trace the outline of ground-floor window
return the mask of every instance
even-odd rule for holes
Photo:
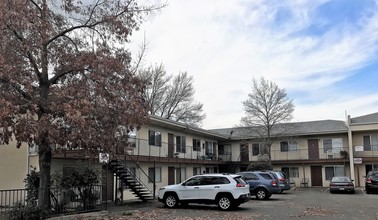
[[[186,179],[186,167],[180,167],[182,168],[178,168],[174,169],[176,170],[176,183],[180,183]]]
[[[338,176],[344,176],[345,174],[345,170],[344,166],[340,165],[341,166],[329,166],[325,167],[325,170],[326,180],[330,180],[333,178],[331,177]]]
[[[217,173],[217,168],[215,167],[206,167],[205,172],[208,173]]]
[[[370,171],[378,171],[378,164],[368,164],[365,166],[366,170],[366,174]]]
[[[153,168],[155,167],[151,167],[149,168],[148,169],[148,174],[149,178],[148,182],[150,182],[151,183],[154,179],[155,181],[156,182],[160,182],[162,181],[161,174],[161,168],[159,167]]]
[[[193,167],[193,175],[197,175],[201,174],[201,167]]]
[[[282,169],[281,170],[286,174],[288,178],[298,178],[299,176],[299,168],[297,167],[282,167]]]

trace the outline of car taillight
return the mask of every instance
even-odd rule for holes
[[[277,186],[277,182],[274,180],[272,180],[272,186]]]
[[[371,178],[367,178],[367,183],[371,184],[372,182]]]
[[[236,187],[245,187],[245,184],[238,183],[237,182]]]
[[[284,182],[284,178],[279,178],[277,179],[281,182]]]

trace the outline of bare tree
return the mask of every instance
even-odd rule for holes
[[[47,209],[49,205],[50,169],[53,146],[61,146],[82,151],[89,154],[98,150],[110,152],[116,144],[115,136],[121,129],[132,129],[145,123],[148,117],[148,112],[141,93],[145,87],[144,83],[130,71],[130,54],[125,46],[132,31],[137,29],[142,20],[143,14],[157,8],[156,6],[141,7],[133,0],[91,0],[85,1],[63,0],[8,0],[0,2],[0,143],[8,143],[14,138],[20,147],[22,143],[35,144],[39,146],[40,187],[38,198],[40,208]]]
[[[264,145],[264,149],[265,153],[270,155],[270,150],[272,143],[286,133],[290,128],[282,123],[289,122],[292,118],[292,114],[295,108],[292,100],[289,99],[285,89],[280,89],[276,84],[261,77],[259,80],[253,79],[252,90],[248,95],[248,99],[243,102],[244,109],[246,115],[240,120],[243,126],[247,127],[247,130],[258,137]]]
[[[199,126],[206,115],[203,112],[203,104],[194,101],[194,97],[193,77],[188,75],[186,72],[182,72],[175,76],[167,75],[166,71],[163,65],[161,64],[153,67],[150,67],[144,70],[140,71],[140,76],[149,82],[149,85],[145,91],[144,96],[150,108],[150,113],[164,118],[186,123],[192,125]]]

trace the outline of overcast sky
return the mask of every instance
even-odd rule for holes
[[[289,97],[295,103],[294,121],[308,121],[330,119],[345,120],[345,112],[353,117],[378,112],[378,2],[371,0],[300,0],[296,1],[266,0],[170,0],[166,8],[147,19],[138,32],[133,33],[132,45],[140,45],[144,35],[149,46],[144,61],[145,65],[164,63],[169,74],[177,74],[183,70],[194,77],[194,86],[196,90],[196,100],[204,104],[204,110],[207,116],[202,125],[204,129],[234,127],[244,114],[242,101],[246,100],[252,84],[252,79],[262,76],[286,89]]]

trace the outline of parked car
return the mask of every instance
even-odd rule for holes
[[[330,193],[341,192],[346,192],[355,193],[354,183],[353,182],[349,177],[345,176],[336,176],[331,179],[330,186]]]
[[[374,190],[377,191],[378,187],[378,171],[369,171],[366,177],[365,182],[365,189],[367,194],[369,194],[373,192]]]
[[[190,203],[216,204],[220,210],[229,210],[237,207],[241,204],[250,200],[251,198],[249,190],[249,185],[242,179],[240,175],[214,174],[205,174],[201,175],[197,175],[190,178],[179,184],[166,186],[160,189],[158,193],[158,200],[163,203],[169,208],[175,208],[179,203],[184,206]]]
[[[249,187],[251,195],[255,195],[257,199],[261,200],[271,198],[272,194],[276,194],[281,192],[281,188],[279,187],[277,178],[270,173],[269,172],[259,171],[247,171],[243,172],[240,172],[236,174],[239,175],[243,178],[244,182],[245,181],[249,184],[250,188]]]
[[[281,193],[286,190],[290,190],[291,189],[290,180],[287,178],[285,173],[281,171],[270,171],[270,173],[274,175],[278,180],[278,184],[281,189]]]

